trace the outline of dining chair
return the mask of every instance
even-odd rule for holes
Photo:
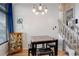
[[[37,48],[36,55],[41,56],[42,55],[46,55],[53,56],[53,52],[52,49],[51,49],[47,47],[45,46],[47,46],[45,42],[44,45],[43,43],[41,48]]]
[[[53,56],[53,51],[49,48],[40,48],[38,52],[37,53],[38,56],[45,55]]]
[[[51,49],[52,49],[53,53],[53,56],[55,52],[55,48],[56,44],[54,43],[48,43],[47,46],[48,47]]]

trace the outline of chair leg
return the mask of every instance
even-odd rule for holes
[[[53,57],[53,52],[51,53],[52,55]]]
[[[49,55],[50,56],[51,56],[50,52]]]
[[[28,51],[28,57],[30,54],[28,49]]]
[[[50,55],[48,56],[53,56],[53,52],[52,52],[48,54]]]
[[[28,50],[28,56],[30,56],[30,50]]]
[[[46,47],[47,49],[47,45],[46,43]]]

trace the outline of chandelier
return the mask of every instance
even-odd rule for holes
[[[32,8],[33,13],[37,14],[36,15],[40,14],[43,15],[47,14],[48,10],[46,5],[41,4],[35,5],[37,4],[33,5],[33,10]]]

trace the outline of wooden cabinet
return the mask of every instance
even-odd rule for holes
[[[9,38],[8,48],[9,48],[8,50],[9,54],[8,52],[9,55],[17,52],[22,51],[22,33],[10,33]]]

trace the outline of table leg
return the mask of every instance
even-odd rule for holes
[[[45,48],[45,46],[46,45],[42,44],[42,48]]]
[[[54,49],[55,51],[55,56],[59,55],[58,54],[58,40],[56,40],[56,45]]]
[[[32,56],[34,56],[34,44],[32,44]]]
[[[34,52],[36,57],[37,45],[36,43],[35,46],[35,51]]]
[[[35,56],[36,55],[36,51],[35,44],[32,44],[32,56]]]

